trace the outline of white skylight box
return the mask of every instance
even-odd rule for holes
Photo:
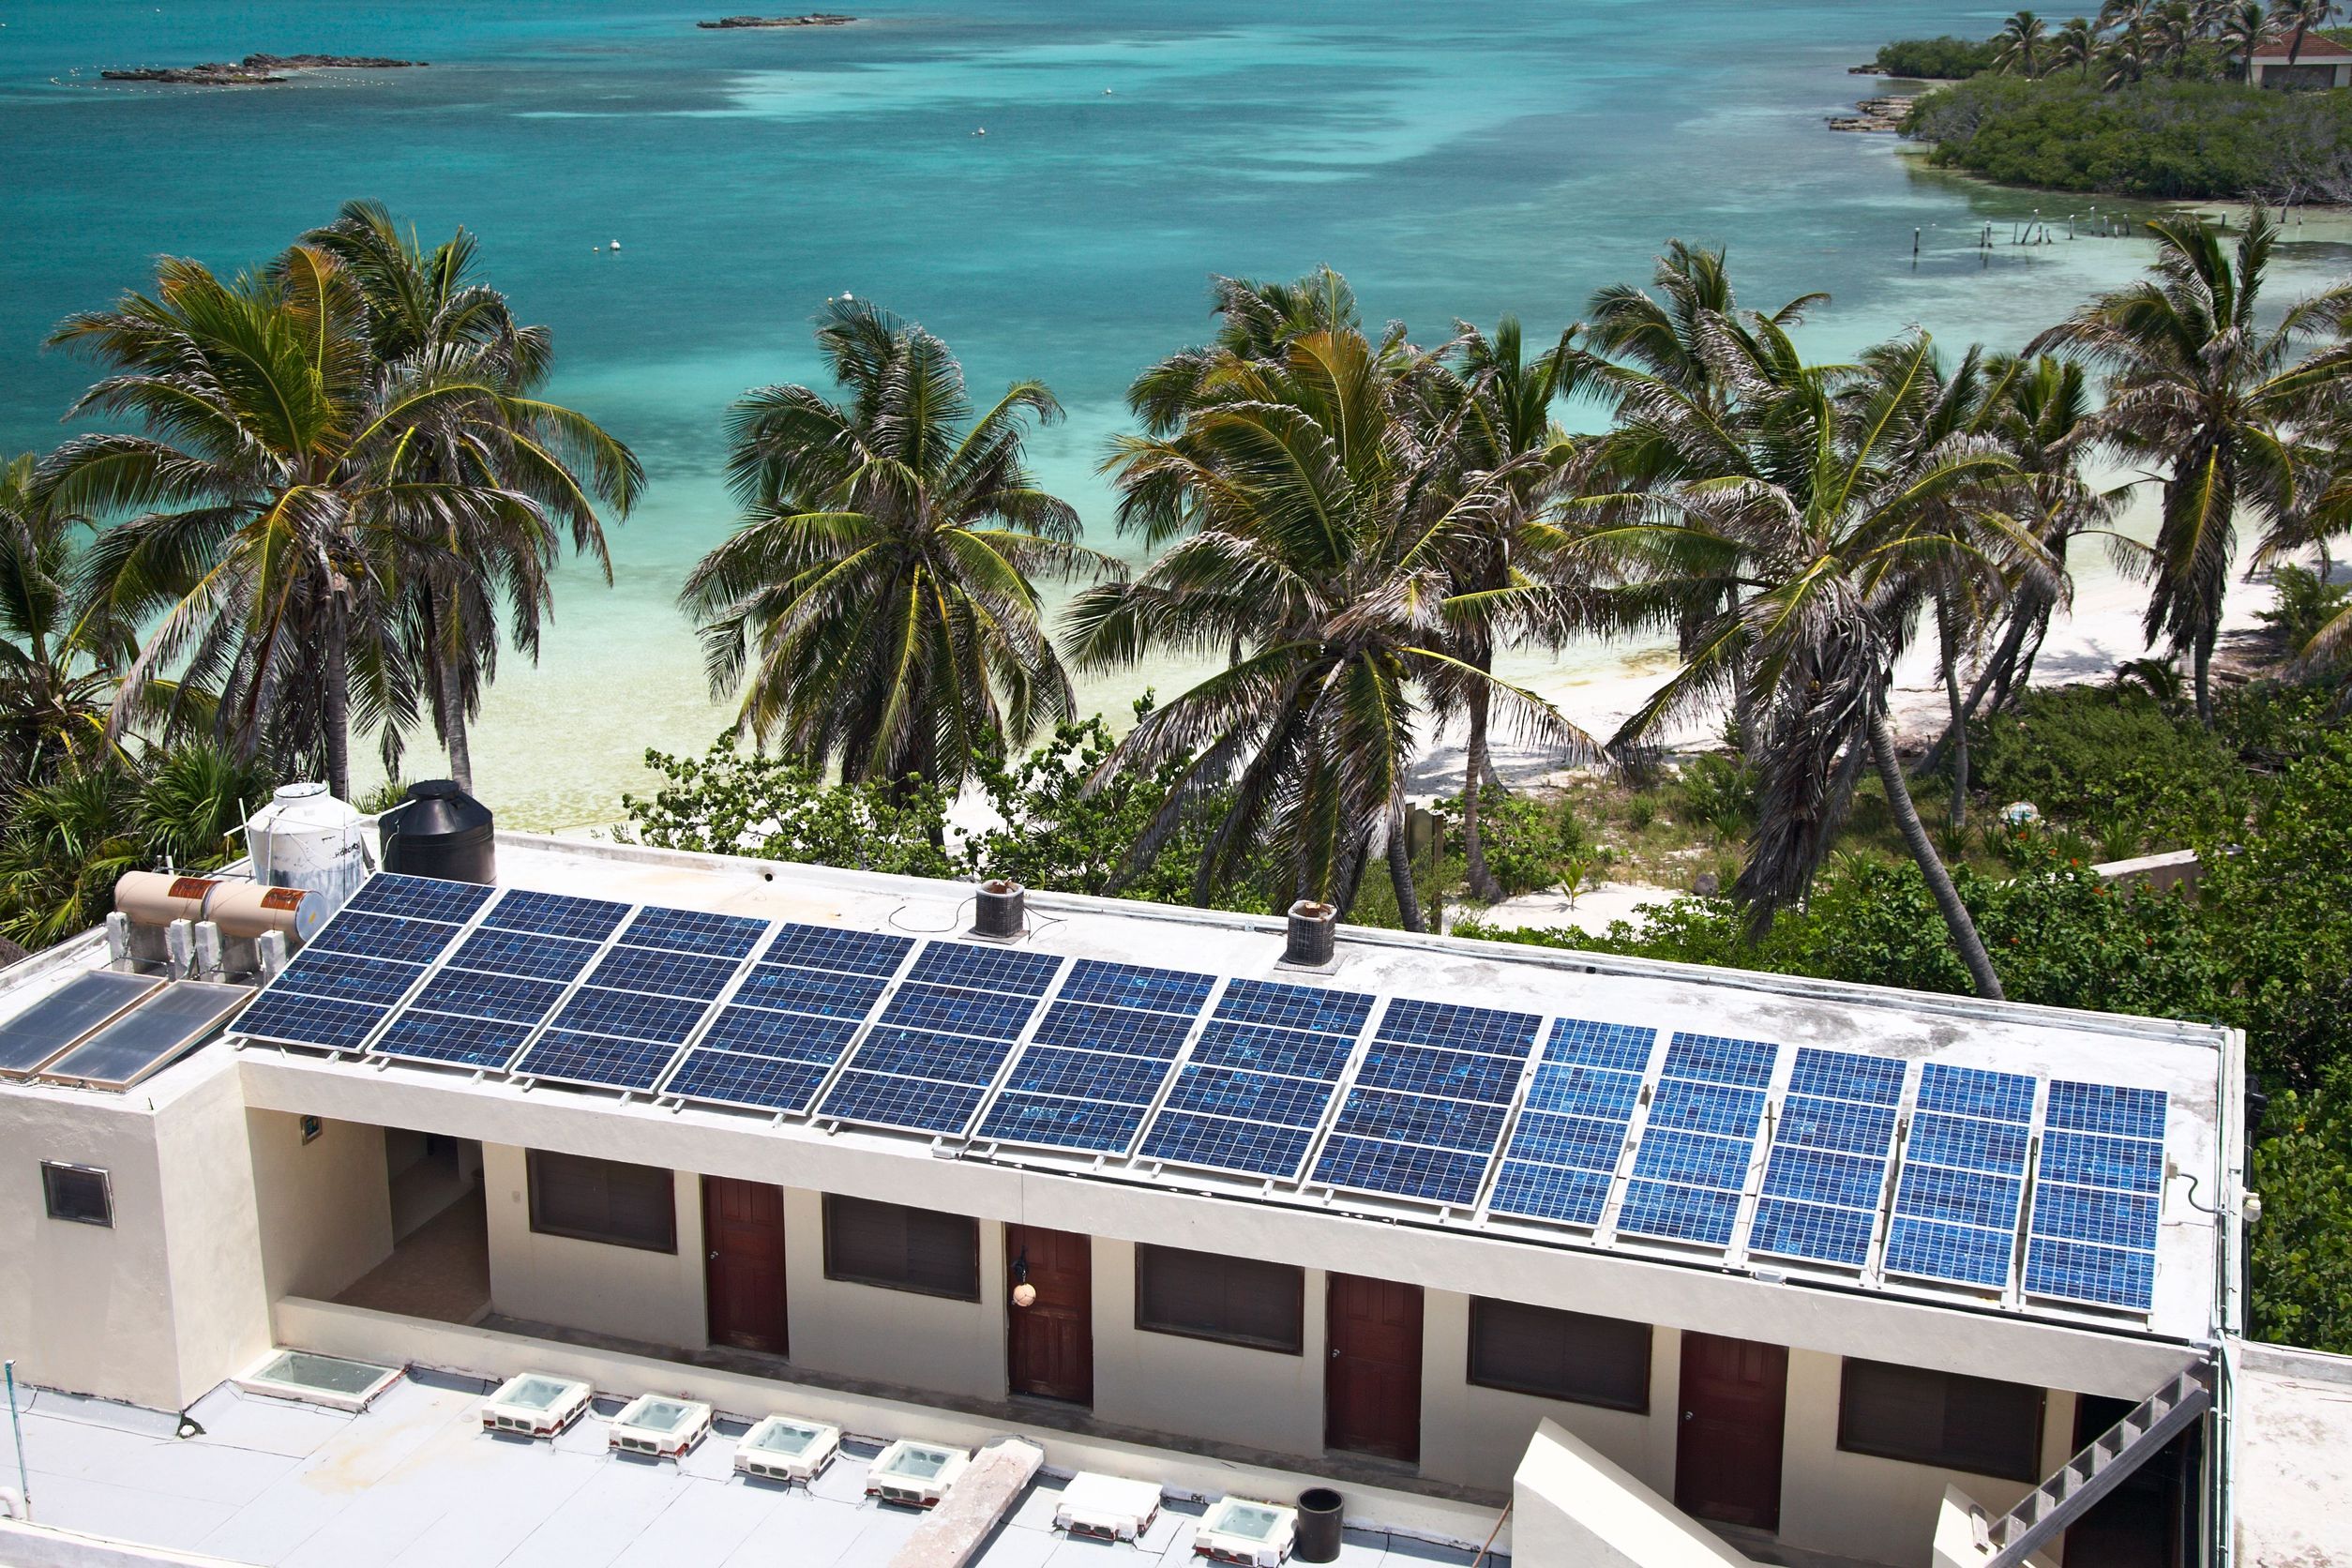
[[[355,1413],[363,1410],[401,1375],[401,1369],[296,1350],[277,1350],[233,1381],[245,1392],[295,1400]]]
[[[568,1428],[589,1407],[593,1391],[587,1382],[544,1374],[525,1373],[509,1380],[490,1395],[481,1410],[484,1430],[549,1439]]]
[[[865,1494],[902,1505],[927,1509],[938,1504],[968,1466],[968,1456],[962,1450],[900,1439],[882,1449],[869,1467]]]
[[[713,1409],[706,1403],[648,1394],[629,1403],[613,1418],[608,1437],[611,1451],[677,1460],[693,1448],[711,1428]]]
[[[1161,1492],[1154,1484],[1090,1472],[1076,1473],[1063,1491],[1054,1520],[1055,1527],[1070,1533],[1105,1540],[1137,1541],[1150,1530],[1161,1503]]]
[[[755,1424],[738,1441],[733,1467],[743,1474],[783,1483],[807,1485],[828,1468],[837,1454],[840,1438],[839,1427],[773,1414]]]
[[[1289,1557],[1295,1536],[1297,1514],[1295,1508],[1228,1496],[1217,1500],[1207,1512],[1195,1534],[1195,1553],[1221,1562],[1250,1565],[1254,1568],[1274,1568]]]

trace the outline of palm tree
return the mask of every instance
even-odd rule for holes
[[[2133,31],[2141,25],[2148,12],[2148,0],[2104,0],[2095,21],[2097,30],[2103,33],[2112,30],[2120,33]]]
[[[2028,10],[2020,10],[2008,19],[1997,38],[1996,68],[2005,73],[2014,72],[2029,77],[2037,76],[2047,37],[2045,25],[2036,14]]]
[[[2168,63],[2172,75],[2178,78],[2183,75],[2199,35],[2198,23],[2187,0],[2168,0],[2147,24],[2146,31],[2154,61]]]
[[[2073,67],[2078,69],[2078,80],[2087,82],[2088,70],[2098,53],[2099,43],[2097,31],[2089,21],[2082,17],[2074,17],[2064,23],[2052,37],[2052,60],[2054,68]]]
[[[2109,42],[2103,53],[2103,88],[2107,91],[2118,91],[2143,79],[2151,59],[2151,46],[2144,27],[2136,22],[2119,33]]]
[[[2162,518],[2149,568],[2154,588],[2144,624],[2147,637],[2191,659],[2197,716],[2211,723],[2209,670],[2237,544],[2237,513],[2245,505],[2275,522],[2296,505],[2292,435],[2297,421],[2309,418],[2327,381],[2289,364],[2297,344],[2320,324],[2339,321],[2352,306],[2352,287],[2342,287],[2292,306],[2276,327],[2264,330],[2255,309],[2278,232],[2267,211],[2257,206],[2233,249],[2209,224],[2187,216],[2151,222],[2160,249],[2148,279],[2097,297],[2067,321],[2039,336],[2028,353],[2054,347],[2105,371],[2107,404],[2101,427],[2121,449],[2165,462]]]
[[[136,651],[135,636],[105,614],[104,606],[81,603],[77,545],[87,520],[51,503],[36,490],[36,458],[27,452],[0,468],[0,788],[51,776],[58,765],[91,761],[113,751],[106,722],[118,671]]]
[[[1886,706],[1892,670],[1923,599],[1969,572],[2000,573],[2034,554],[2030,539],[1988,503],[2016,472],[1992,440],[1959,432],[1927,443],[1915,438],[1943,379],[1923,334],[1873,353],[1865,369],[1802,365],[1776,327],[1759,329],[1779,371],[1772,380],[1749,379],[1728,417],[1663,386],[1629,398],[1621,417],[1641,441],[1681,453],[1681,477],[1654,490],[1582,501],[1600,517],[1585,546],[1633,582],[1691,575],[1736,584],[1736,597],[1703,625],[1685,666],[1621,727],[1612,746],[1636,745],[1668,723],[1696,716],[1741,686],[1752,701],[1750,760],[1760,775],[1760,821],[1736,889],[1760,927],[1811,886],[1865,765],[1877,771],[1898,825],[1981,994],[1998,998],[2000,982],[1908,795]]]
[[[2272,30],[2283,36],[2287,47],[2287,59],[2290,67],[2297,63],[2307,34],[2316,28],[2324,27],[2338,8],[2335,0],[2272,0],[2270,16]]]
[[[1278,365],[1223,354],[1174,430],[1121,439],[1108,466],[1123,490],[1145,486],[1181,490],[1196,526],[1132,581],[1095,587],[1073,604],[1064,643],[1081,668],[1128,664],[1153,647],[1219,652],[1240,643],[1243,656],[1138,722],[1097,775],[1180,764],[1166,804],[1113,880],[1111,891],[1143,869],[1195,803],[1215,796],[1224,809],[1196,872],[1195,898],[1202,903],[1269,839],[1290,875],[1289,896],[1349,909],[1364,863],[1384,845],[1401,916],[1410,929],[1422,926],[1404,838],[1405,787],[1419,716],[1446,691],[1482,693],[1513,727],[1566,746],[1583,740],[1549,705],[1461,659],[1449,646],[1463,611],[1500,616],[1541,591],[1518,580],[1470,602],[1455,593],[1448,564],[1476,514],[1513,504],[1502,480],[1464,477],[1448,445],[1428,439],[1424,358],[1399,366],[1357,330],[1316,330],[1294,337]]]
[[[2252,81],[2252,58],[2269,37],[2269,24],[2258,0],[2244,0],[2225,15],[2218,38],[2225,51],[2238,58],[2240,80]]]
[[[836,403],[805,385],[773,385],[747,392],[731,413],[730,480],[744,507],[744,522],[692,569],[680,601],[701,625],[712,689],[722,697],[742,688],[737,722],[745,731],[816,766],[837,762],[848,781],[929,781],[953,794],[982,756],[992,756],[1073,711],[1070,682],[1041,626],[1035,575],[1112,574],[1115,563],[1077,544],[1081,523],[1071,506],[1038,489],[1024,461],[1024,421],[1058,419],[1061,408],[1041,382],[1020,381],[974,419],[960,366],[939,339],[865,302],[841,300],[818,315],[817,343],[846,398]]]
[[[469,727],[494,671],[503,631],[517,651],[536,661],[544,620],[552,611],[550,574],[560,558],[562,532],[612,580],[598,505],[625,518],[644,478],[629,449],[584,416],[534,398],[552,369],[552,337],[545,327],[518,324],[504,294],[475,280],[476,241],[464,231],[427,251],[378,203],[352,202],[334,221],[304,237],[343,264],[366,307],[371,353],[382,365],[418,363],[456,369],[503,388],[514,424],[503,430],[468,426],[462,442],[430,455],[435,473],[481,480],[525,499],[527,503],[445,520],[426,537],[395,539],[402,557],[386,567],[400,586],[399,634],[458,783],[473,788]],[[397,771],[400,729],[386,726],[386,771]]]
[[[220,279],[196,262],[164,259],[154,295],[128,292],[113,309],[68,317],[50,341],[90,354],[113,369],[72,407],[138,417],[151,433],[78,436],[45,460],[37,487],[52,505],[122,517],[92,547],[91,583],[112,618],[153,626],[116,698],[115,727],[168,675],[219,691],[217,726],[243,756],[267,747],[283,773],[300,760],[322,761],[331,788],[348,797],[352,727],[400,722],[415,701],[391,627],[398,590],[382,570],[399,538],[423,538],[458,519],[466,526],[526,502],[490,479],[437,473],[430,454],[462,445],[469,432],[514,430],[528,418],[503,389],[457,366],[416,360],[382,366],[369,349],[365,305],[343,264],[319,247],[295,245],[264,274]]]
[[[1652,285],[1659,298],[1627,283],[1599,289],[1589,303],[1586,340],[1591,351],[1632,366],[1598,367],[1599,379],[1610,384],[1626,384],[1629,375],[1653,380],[1712,403],[1728,395],[1715,373],[1716,361],[1704,351],[1707,339],[1722,335],[1741,339],[1752,313],[1739,309],[1723,249],[1697,249],[1674,238],[1653,266]],[[1802,294],[1756,320],[1783,328],[1800,324],[1809,309],[1829,301],[1826,293]]]

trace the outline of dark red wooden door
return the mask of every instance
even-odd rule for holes
[[[1334,1273],[1328,1276],[1327,1311],[1326,1447],[1412,1462],[1418,1460],[1422,1390],[1423,1296],[1420,1287]]]
[[[1008,1385],[1014,1394],[1092,1406],[1092,1295],[1091,1240],[1085,1235],[1022,1226],[1005,1227]],[[1014,1305],[1012,1296],[1023,1274],[1037,1295],[1030,1306]]]
[[[1676,1504],[1693,1515],[1776,1530],[1780,1510],[1787,1374],[1787,1348],[1688,1332],[1681,1335],[1681,1405],[1676,1481]]]
[[[705,1175],[702,1180],[708,1335],[710,1343],[784,1355],[789,1351],[783,1198],[781,1188],[763,1184]]]

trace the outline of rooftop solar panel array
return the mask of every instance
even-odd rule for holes
[[[815,1113],[822,1119],[942,1136],[961,1136],[971,1127],[996,1078],[1063,967],[1064,959],[1034,952],[935,941],[920,947],[903,978],[824,1094]]]
[[[1555,1021],[1501,1162],[1488,1204],[1490,1212],[1592,1229],[1600,1223],[1640,1097],[1657,1031],[1562,1017]]]
[[[2050,1085],[2041,1161],[2033,1186],[2024,1283],[2028,1295],[2094,1305],[2146,1310],[2152,1306],[2155,1255],[2164,1166],[2165,1096],[2157,1092],[2056,1079]]]
[[[249,1038],[342,1053],[358,1050],[391,1015],[398,1002],[452,945],[494,891],[487,886],[380,873],[369,881],[239,1018],[235,1032]]]
[[[1145,1132],[1138,1153],[1145,1159],[1274,1180],[1294,1180],[1304,1166],[1376,1000],[1369,994],[1255,980],[1233,980],[1227,984],[1205,1028]]]
[[[709,1027],[677,1063],[660,1088],[663,1093],[682,1098],[782,1112],[806,1110],[913,947],[913,939],[788,924],[781,926]]]
[[[1860,1270],[1867,1261],[1895,1138],[1906,1064],[1900,1061],[1808,1047],[1799,1049],[1772,1138],[1772,1152],[1747,1241],[1751,1251]]]
[[[1616,1222],[1621,1232],[1722,1247],[1732,1240],[1774,1068],[1777,1048],[1761,1042],[1677,1032],[1669,1044]]]
[[[375,1054],[494,1070],[506,1069],[596,956],[628,912],[626,904],[511,889],[499,898],[370,1048]]]
[[[1538,1015],[1398,998],[1388,1005],[1315,1165],[1314,1181],[1322,1184],[1464,1208],[1475,1206],[1543,1018]]]
[[[1172,1071],[1198,1015],[1217,984],[1213,976],[1088,959],[1076,962],[978,1127],[980,1138],[1115,1155],[1127,1153]]]
[[[2003,1291],[2010,1281],[2038,1080],[2027,1076],[1930,1063],[1923,1068],[1883,1259],[1886,1273]]]

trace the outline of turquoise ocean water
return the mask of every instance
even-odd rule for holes
[[[1829,290],[1806,344],[1830,356],[1917,323],[1949,341],[2013,346],[2146,258],[2144,241],[2007,245],[2015,222],[2089,203],[1987,188],[1910,169],[1891,138],[1832,135],[1822,120],[1877,84],[1844,70],[1889,36],[1994,30],[2003,10],[1901,0],[1455,0],[1239,4],[1239,0],[846,0],[865,20],[842,29],[716,33],[667,0],[347,5],[283,0],[0,0],[0,451],[49,445],[83,368],[37,345],[49,324],[143,280],[159,251],[228,268],[259,262],[349,196],[376,196],[434,238],[461,222],[482,234],[490,278],[557,336],[558,393],[633,443],[655,481],[643,508],[615,536],[616,583],[569,572],[542,665],[505,665],[476,746],[481,792],[519,825],[608,821],[646,745],[697,748],[721,728],[672,597],[685,568],[731,520],[717,472],[723,408],[744,386],[812,376],[808,315],[844,289],[916,318],[950,340],[983,395],[1018,375],[1047,379],[1070,411],[1034,447],[1045,478],[1108,533],[1108,495],[1093,472],[1137,368],[1203,335],[1211,273],[1289,276],[1326,261],[1349,275],[1371,319],[1405,319],[1425,340],[1508,310],[1556,332],[1600,283],[1641,277],[1668,235],[1726,246],[1749,303]],[[260,49],[425,57],[429,70],[328,76],[257,90],[94,87],[100,66],[228,58]],[[1114,711],[1148,679],[1169,691],[1185,671],[1160,668],[1086,690]],[[2341,249],[2291,249],[2290,283],[2343,271]],[[1987,260],[1971,247],[1986,220],[2002,242]]]

